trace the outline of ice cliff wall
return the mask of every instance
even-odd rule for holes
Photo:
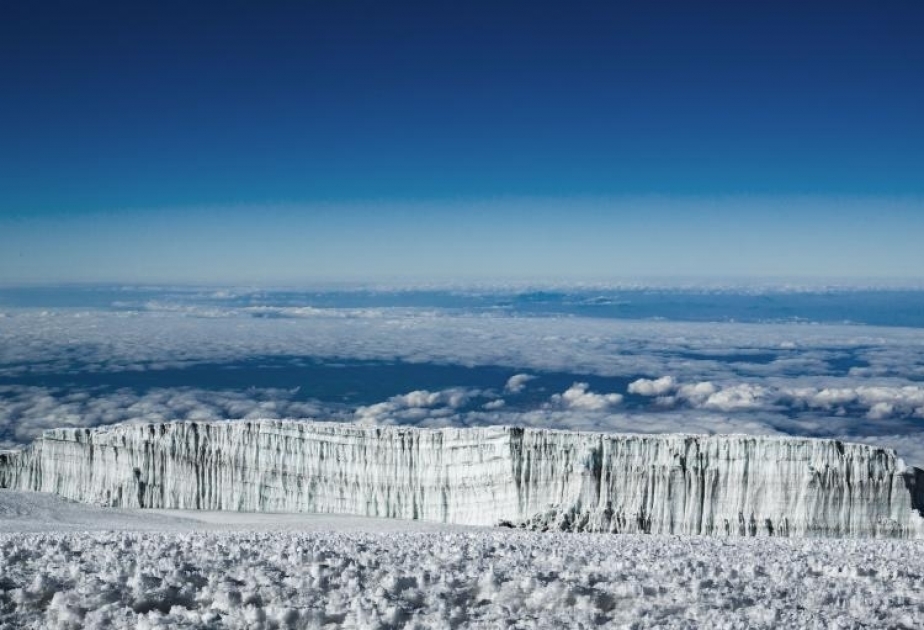
[[[741,436],[645,435],[602,434],[502,427],[423,429],[274,420],[120,425],[105,428],[48,430],[24,451],[0,454],[0,487],[55,493],[77,501],[122,507],[338,513],[485,525],[506,521],[520,526],[585,531],[729,535],[806,535],[924,537],[924,471],[907,467],[891,450],[830,440]]]

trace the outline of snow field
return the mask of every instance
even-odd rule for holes
[[[0,628],[499,628],[612,627],[639,628],[915,628],[924,626],[924,556],[921,542],[774,538],[734,539],[638,535],[542,534],[492,529],[475,532],[423,532],[409,533],[252,531],[0,533]]]

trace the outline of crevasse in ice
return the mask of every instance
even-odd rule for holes
[[[630,435],[503,427],[421,429],[297,421],[265,420],[118,425],[93,429],[52,429],[24,450],[0,454],[0,487],[55,493],[77,501],[121,507],[328,513],[430,520],[457,524],[492,525],[504,522],[528,528],[582,531],[730,535],[795,535],[924,537],[924,471],[908,467],[889,449],[822,439],[733,435]]]

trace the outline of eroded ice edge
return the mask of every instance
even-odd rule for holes
[[[0,454],[0,488],[54,493],[79,502],[115,507],[341,514],[421,520],[464,525],[513,524],[529,528],[596,532],[719,535],[839,536],[921,538],[924,530],[921,513],[924,471],[906,466],[890,449],[823,439],[740,436],[628,435],[501,427],[428,429],[298,421],[263,420],[198,423],[128,424],[92,429],[49,429],[27,449]]]

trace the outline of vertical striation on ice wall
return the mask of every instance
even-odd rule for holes
[[[731,535],[923,536],[924,472],[905,466],[892,450],[831,440],[743,436],[645,435],[601,434],[507,427],[429,429],[268,420],[118,425],[101,429],[51,429],[24,451],[0,453],[0,487],[56,493],[70,499],[109,506],[279,512],[315,512],[430,520],[461,524],[490,525],[505,521],[523,527],[580,531]]]

